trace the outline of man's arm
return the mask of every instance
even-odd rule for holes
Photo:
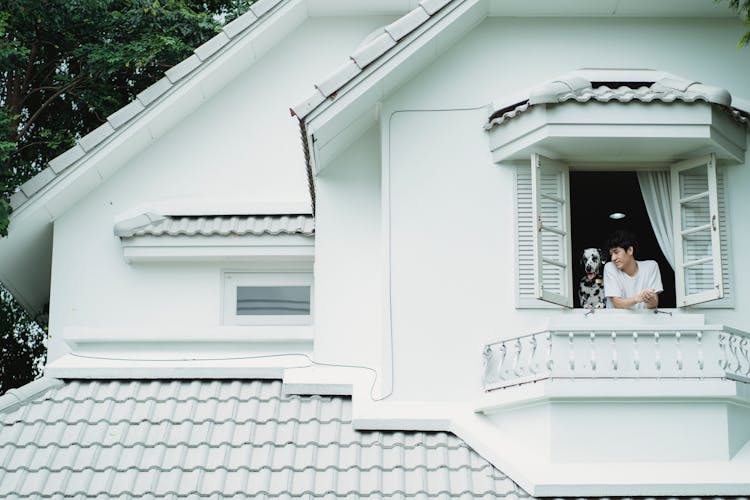
[[[610,297],[611,301],[615,308],[628,309],[639,303],[643,302],[648,309],[655,309],[658,305],[658,294],[653,290],[645,290],[633,297],[628,298],[618,297]]]

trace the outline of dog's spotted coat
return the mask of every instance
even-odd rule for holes
[[[581,262],[585,273],[579,282],[579,294],[580,304],[582,308],[591,309],[600,309],[606,307],[606,302],[604,294],[604,286],[601,272],[604,264],[601,251],[596,248],[588,248],[583,251]]]

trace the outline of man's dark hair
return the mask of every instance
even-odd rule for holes
[[[635,235],[630,231],[623,229],[619,229],[611,234],[605,243],[605,251],[607,252],[614,248],[622,248],[625,250],[632,246],[634,251],[637,249],[637,241]]]

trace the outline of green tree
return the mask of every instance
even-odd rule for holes
[[[750,0],[728,0],[729,7],[738,14],[743,24],[747,26],[750,25]],[[737,45],[741,48],[747,46],[750,41],[750,31],[747,31],[741,38]],[[724,0],[713,0],[717,3]]]
[[[104,122],[107,116],[131,101],[138,93],[163,76],[163,72],[190,55],[192,50],[217,33],[222,26],[247,10],[252,0],[2,0],[0,4],[0,237],[7,235],[10,212],[9,197],[20,185],[42,169],[53,158],[73,146],[76,140]],[[42,343],[43,331],[32,322],[4,289],[0,289],[0,338],[3,342],[0,393],[32,379]]]
[[[39,376],[46,357],[46,331],[33,322],[26,313],[12,297],[8,291],[0,287],[0,395],[8,390],[30,382]]]

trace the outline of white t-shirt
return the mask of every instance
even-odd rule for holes
[[[613,308],[611,297],[629,298],[635,296],[645,289],[652,289],[658,293],[663,292],[663,287],[658,264],[652,260],[636,261],[637,267],[637,271],[635,275],[631,277],[626,273],[618,269],[613,262],[607,262],[605,266],[603,275],[605,295],[607,298],[607,308]],[[631,309],[644,309],[646,305],[642,302],[634,305]]]

